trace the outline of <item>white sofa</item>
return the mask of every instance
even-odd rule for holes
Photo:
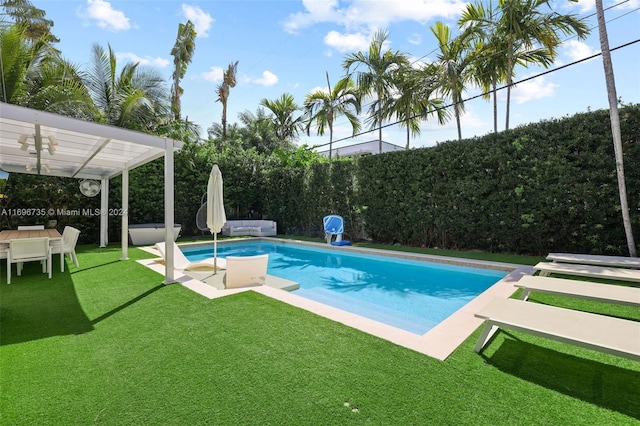
[[[225,236],[246,236],[246,235],[259,237],[266,236],[273,236],[277,234],[277,226],[276,222],[269,220],[233,220],[225,222],[220,233]]]

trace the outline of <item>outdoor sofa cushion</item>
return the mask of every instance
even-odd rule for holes
[[[277,234],[277,226],[276,222],[269,220],[233,220],[225,222],[222,228],[221,235],[228,236],[239,236],[243,235],[258,236],[273,236]]]

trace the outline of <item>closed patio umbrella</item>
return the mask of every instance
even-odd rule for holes
[[[207,191],[207,218],[206,222],[208,227],[214,238],[214,274],[217,273],[217,234],[221,231],[222,227],[226,221],[226,217],[223,198],[223,180],[222,175],[217,164],[212,167],[208,182]]]

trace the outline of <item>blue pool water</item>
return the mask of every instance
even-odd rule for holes
[[[218,257],[269,254],[268,273],[300,283],[300,288],[295,294],[418,334],[425,333],[506,275],[505,271],[469,267],[357,253],[346,253],[342,250],[316,248],[267,242],[243,242],[218,245]],[[200,260],[212,256],[213,248],[209,247],[182,248],[189,261]]]

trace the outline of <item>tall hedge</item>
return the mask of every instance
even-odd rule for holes
[[[509,131],[461,141],[450,141],[437,146],[327,162],[312,160],[294,152],[290,158],[264,155],[231,144],[221,153],[210,145],[187,144],[175,158],[175,218],[187,235],[198,234],[195,219],[212,165],[218,163],[224,175],[225,201],[228,219],[247,218],[253,212],[277,221],[279,233],[314,236],[322,236],[322,217],[332,212],[345,217],[347,237],[355,240],[365,238],[381,242],[447,248],[533,254],[561,251],[626,254],[627,246],[623,228],[608,111],[601,110],[522,126]],[[79,194],[78,180],[11,174],[1,204],[4,209],[46,207],[74,209],[99,207],[99,197],[89,199]],[[164,221],[164,162],[160,159],[130,172],[130,223]],[[640,105],[628,105],[620,109],[627,189],[633,228],[637,237],[640,224]],[[81,227],[81,242],[97,242],[99,222],[95,217],[55,216],[38,218],[40,222],[56,218],[59,227],[68,224]],[[34,222],[32,217],[3,216],[0,224],[3,228]],[[110,185],[111,207],[120,207],[120,178],[115,178]],[[119,241],[120,220],[112,217],[110,221],[110,240]]]
[[[561,119],[546,121],[475,139],[443,143],[436,147],[364,157],[358,163],[359,201],[363,208],[363,219],[370,237],[379,241],[462,249],[474,249],[503,252],[541,254],[551,251],[574,251],[618,254],[626,252],[626,242],[623,230],[608,111],[595,111]],[[640,150],[638,145],[640,108],[636,105],[623,108],[622,118],[626,179],[633,226],[637,234],[640,202],[638,194]]]

